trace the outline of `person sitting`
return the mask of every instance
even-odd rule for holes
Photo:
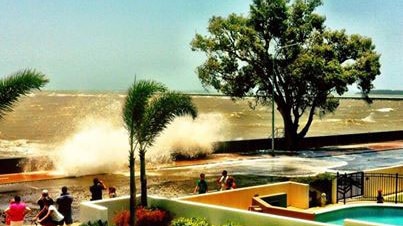
[[[53,204],[53,202],[49,198],[45,198],[44,201],[44,208],[32,219],[35,221],[37,220],[41,225],[46,226],[55,226],[60,224],[64,218],[64,217],[56,208]],[[42,216],[44,217],[39,217]]]
[[[378,192],[377,199],[377,203],[383,203],[384,201],[384,199],[382,193],[382,189],[379,189]]]

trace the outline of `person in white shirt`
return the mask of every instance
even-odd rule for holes
[[[45,198],[44,201],[45,206],[44,207],[33,219],[39,221],[37,222],[44,226],[55,226],[59,224],[64,218],[64,217],[57,209],[53,204],[53,200],[52,202],[49,198]],[[42,218],[38,217],[40,216],[44,216]]]

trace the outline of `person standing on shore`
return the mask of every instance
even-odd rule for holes
[[[50,202],[54,203],[54,201],[49,195],[49,194],[48,190],[44,189],[45,190],[42,190],[41,196],[37,201],[38,206],[39,204],[39,211],[40,213],[43,208],[44,208],[45,204],[45,200],[49,199]],[[38,217],[41,218],[45,215],[41,215],[41,216]]]
[[[73,197],[68,193],[68,188],[65,186],[63,186],[61,190],[62,192],[60,196],[56,199],[56,203],[58,206],[58,210],[64,217],[65,218],[61,221],[60,221],[59,225],[63,225],[65,223],[66,225],[70,225],[73,223],[72,216],[72,208],[71,206],[73,201]]]
[[[94,178],[93,180],[93,184],[91,187],[90,185],[91,199],[90,201],[99,200],[103,199],[102,198],[102,191],[107,189],[106,188],[105,184],[102,181],[97,178]]]
[[[31,209],[23,202],[21,202],[21,197],[17,195],[14,198],[14,202],[10,204],[8,208],[5,211],[5,212],[10,220],[10,225],[13,226],[22,226],[24,221],[24,218],[27,213],[31,211]]]
[[[2,215],[4,216],[4,222],[6,225],[10,225],[10,218],[4,211]],[[10,205],[14,203],[15,203],[14,198],[12,198],[11,200],[10,198],[9,205]]]
[[[221,176],[217,181],[218,186],[220,187],[217,189],[221,191],[226,190],[226,185],[228,177],[228,174],[226,170],[223,170]]]
[[[45,190],[42,190],[41,196],[37,201],[37,205],[38,203],[40,210],[39,208],[40,212],[44,207],[45,206],[44,201],[45,199],[49,199],[51,202],[55,202],[54,201],[49,195],[49,194],[48,190],[44,189]]]
[[[208,191],[208,186],[206,181],[205,180],[205,174],[203,173],[200,174],[200,178],[197,182],[197,184],[194,190],[194,193],[198,192],[200,194],[207,193]]]

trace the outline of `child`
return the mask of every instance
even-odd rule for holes
[[[384,199],[382,193],[382,189],[379,189],[378,192],[377,199],[377,203],[383,203],[384,201]]]
[[[109,197],[112,198],[113,198],[117,197],[116,188],[114,187],[109,187],[108,189],[109,193]]]
[[[194,190],[194,193],[198,192],[200,194],[206,193],[208,190],[207,182],[205,180],[205,174],[203,173],[200,174],[200,179],[198,181],[196,186]]]
[[[226,190],[234,189],[236,188],[236,184],[234,178],[230,176],[228,176],[226,182]]]

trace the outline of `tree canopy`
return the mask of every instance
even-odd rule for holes
[[[373,86],[372,82],[380,73],[380,55],[375,51],[375,47],[370,38],[356,34],[348,35],[345,30],[331,30],[324,25],[325,17],[316,13],[315,9],[322,4],[320,0],[297,0],[293,1],[281,0],[254,0],[250,7],[249,15],[244,15],[231,14],[226,17],[214,16],[209,20],[208,35],[197,34],[191,42],[192,50],[204,52],[207,57],[206,61],[197,68],[198,76],[204,86],[210,86],[235,99],[247,96],[254,96],[263,103],[274,100],[283,119],[284,127],[284,135],[289,149],[297,149],[299,140],[306,136],[315,114],[320,115],[335,111],[339,104],[338,100],[333,97],[336,92],[339,96],[347,91],[350,85],[356,84],[366,101],[370,102],[368,95]],[[307,113],[306,121],[302,122],[301,117]]]

